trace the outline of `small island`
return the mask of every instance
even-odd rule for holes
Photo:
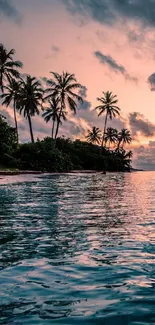
[[[118,106],[118,97],[109,91],[103,92],[101,97],[97,98],[98,106],[94,108],[99,118],[104,115],[103,131],[97,127],[92,125],[92,127],[82,139],[73,140],[64,136],[59,137],[59,132],[62,124],[73,115],[78,114],[78,108],[83,102],[82,91],[83,87],[77,80],[74,74],[63,72],[61,74],[54,72],[51,73],[51,79],[43,78],[42,82],[36,78],[29,75],[21,75],[19,71],[23,66],[22,62],[14,60],[15,49],[7,50],[2,43],[0,46],[0,54],[3,62],[0,68],[0,84],[2,105],[6,107],[12,107],[14,116],[14,126],[9,125],[6,119],[2,114],[0,117],[0,157],[1,175],[9,174],[54,172],[89,171],[95,171],[104,173],[108,171],[117,171],[128,172],[131,170],[132,154],[131,150],[125,150],[125,145],[130,144],[132,140],[130,132],[128,129],[117,130],[109,125],[111,120],[120,115],[120,109]],[[46,123],[51,123],[51,135],[42,140],[38,139],[35,141],[33,130],[33,119],[40,114]],[[28,122],[31,142],[27,143],[19,143],[18,116],[21,114]]]

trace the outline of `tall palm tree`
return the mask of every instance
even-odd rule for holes
[[[94,144],[96,143],[99,144],[101,140],[101,132],[99,128],[94,126],[93,128],[92,126],[92,130],[88,130],[88,135],[86,137],[87,141]]]
[[[34,139],[32,125],[31,117],[35,116],[37,114],[38,116],[40,112],[38,108],[42,107],[43,93],[44,92],[40,82],[34,77],[32,77],[28,75],[25,80],[21,78],[21,87],[19,97],[17,103],[17,109],[18,107],[20,113],[23,113],[24,117],[28,120],[30,132],[31,140],[34,144]]]
[[[4,86],[5,91],[1,96],[2,100],[2,105],[6,105],[7,108],[13,101],[14,118],[15,126],[15,127],[17,139],[17,144],[18,142],[18,126],[16,112],[16,105],[19,97],[20,91],[20,82],[13,78],[11,78],[8,84],[9,85]]]
[[[125,144],[130,144],[132,140],[132,138],[129,130],[125,128],[123,128],[118,134],[118,146],[117,148],[119,149],[122,142],[122,149],[123,149]]]
[[[107,123],[108,117],[112,120],[112,118],[118,116],[116,115],[120,115],[120,108],[116,105],[118,102],[117,95],[113,95],[112,92],[106,91],[108,92],[103,92],[103,96],[97,99],[100,103],[101,104],[94,108],[99,111],[98,116],[100,116],[105,113],[105,122],[103,135],[102,142],[102,147],[103,147],[106,130]]]
[[[46,108],[42,116],[47,124],[51,119],[52,121],[52,132],[51,137],[53,140],[54,136],[55,122],[57,126],[59,121],[59,117],[60,109],[59,100],[55,98],[50,99],[48,101],[50,105],[50,107]],[[62,115],[62,119],[65,120],[66,120],[66,114],[63,110]],[[55,136],[57,136],[57,132],[56,133],[55,131]],[[57,131],[57,127],[56,126],[56,131]],[[60,123],[62,123],[61,120]]]
[[[22,66],[23,66],[21,61],[14,61],[15,50],[13,49],[12,49],[8,51],[7,50],[2,43],[1,45],[0,43],[0,87],[2,94],[4,91],[4,82],[8,80],[9,81],[11,77],[18,78],[19,78],[20,74],[18,70],[18,68],[22,68]]]
[[[109,140],[109,150],[110,148],[110,144],[113,143],[113,144],[117,142],[118,134],[118,133],[117,129],[110,127],[108,128],[107,129],[105,135],[105,142],[106,144]]]
[[[59,129],[62,113],[68,109],[76,114],[77,104],[77,102],[83,102],[82,97],[77,93],[74,90],[82,89],[83,88],[81,84],[77,82],[77,80],[74,74],[70,74],[66,72],[61,73],[63,74],[54,73],[56,72],[51,72],[52,76],[52,79],[47,80],[47,85],[48,87],[45,91],[45,93],[49,94],[44,98],[48,99],[54,97],[59,100],[60,104],[59,118],[57,126],[57,134]]]

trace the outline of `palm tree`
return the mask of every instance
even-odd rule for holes
[[[123,149],[121,148],[120,150],[116,149],[115,154],[115,156],[119,159],[121,164],[122,164],[123,169],[126,170],[126,169],[129,170],[131,169],[131,161],[132,163],[131,157],[133,156],[132,151],[127,152]]]
[[[107,123],[108,117],[112,120],[112,118],[118,116],[116,115],[120,115],[120,108],[116,105],[118,102],[117,96],[112,94],[112,92],[106,91],[108,92],[103,92],[103,96],[101,98],[97,98],[97,100],[101,103],[95,109],[99,111],[98,116],[103,115],[101,114],[105,113],[105,122],[103,135],[102,142],[102,149],[103,147],[106,130]]]
[[[126,153],[126,158],[127,158],[131,159],[133,156],[133,152],[131,150]]]
[[[20,74],[18,70],[17,69],[22,67],[23,66],[21,61],[14,61],[13,56],[15,55],[15,51],[16,50],[12,49],[9,51],[5,48],[3,44],[0,44],[0,87],[2,94],[4,90],[4,83],[7,79],[9,81],[11,77],[18,78],[19,78]]]
[[[39,115],[39,108],[42,107],[43,93],[44,92],[42,88],[41,83],[34,77],[30,77],[32,76],[28,75],[25,80],[21,78],[21,87],[19,97],[17,103],[17,107],[21,115],[22,111],[24,116],[28,120],[30,132],[31,140],[34,144],[34,138],[33,134],[31,117],[35,116],[36,114]]]
[[[132,151],[126,152],[126,151],[122,149],[122,159],[124,164],[124,168],[125,167],[130,170],[131,166],[132,159],[131,161],[131,159],[133,155]]]
[[[20,82],[16,80],[13,78],[11,78],[8,85],[6,86],[4,86],[4,88],[6,91],[1,96],[1,97],[3,100],[2,105],[6,105],[7,108],[9,106],[11,102],[13,102],[14,116],[15,127],[17,139],[17,144],[18,142],[18,126],[16,112],[16,106],[18,99],[20,91]]]
[[[109,150],[110,148],[110,144],[112,143],[116,143],[117,141],[118,136],[118,132],[117,129],[110,127],[108,128],[107,129],[105,135],[105,142],[106,144],[109,140]]]
[[[129,130],[125,128],[123,128],[118,134],[118,146],[117,148],[119,149],[122,142],[122,149],[123,149],[125,144],[130,144],[132,140],[132,138]]]
[[[88,130],[88,135],[86,137],[88,142],[95,144],[95,143],[99,144],[101,140],[101,132],[99,128],[94,126],[93,128],[92,126],[92,130]]]
[[[52,121],[52,132],[51,137],[53,140],[54,136],[54,134],[55,122],[58,126],[59,118],[60,108],[59,104],[59,100],[55,98],[50,99],[52,100],[48,100],[50,107],[46,108],[42,116],[47,124],[51,119]],[[66,120],[66,113],[63,111],[61,116],[63,120]],[[56,133],[55,131],[55,135],[57,138],[57,132]],[[56,127],[56,132],[57,130],[57,128]],[[61,120],[60,123],[62,123]]]
[[[51,71],[52,75],[52,79],[47,80],[47,85],[50,87],[45,90],[45,91],[48,95],[44,98],[47,99],[54,97],[60,102],[59,120],[58,120],[56,136],[58,132],[63,111],[67,111],[65,110],[68,109],[76,114],[77,104],[77,102],[83,102],[82,97],[75,92],[74,91],[74,90],[81,89],[83,88],[81,84],[77,82],[77,80],[74,74],[70,74],[66,72],[64,72],[61,74],[56,73]]]

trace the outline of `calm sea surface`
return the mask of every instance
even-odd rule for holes
[[[30,176],[6,177],[0,180],[0,319],[0,324],[21,325],[75,324],[114,325],[134,325],[155,324],[155,173],[147,172],[140,172],[131,174],[83,175]]]

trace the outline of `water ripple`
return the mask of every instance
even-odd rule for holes
[[[120,174],[95,175],[46,175],[38,177],[22,176],[6,178],[1,182],[0,193],[0,324],[11,324],[15,325],[38,324],[79,324],[112,325],[138,325],[155,324],[155,309],[154,305],[155,297],[155,239],[154,235],[155,219],[155,173],[140,173]]]

